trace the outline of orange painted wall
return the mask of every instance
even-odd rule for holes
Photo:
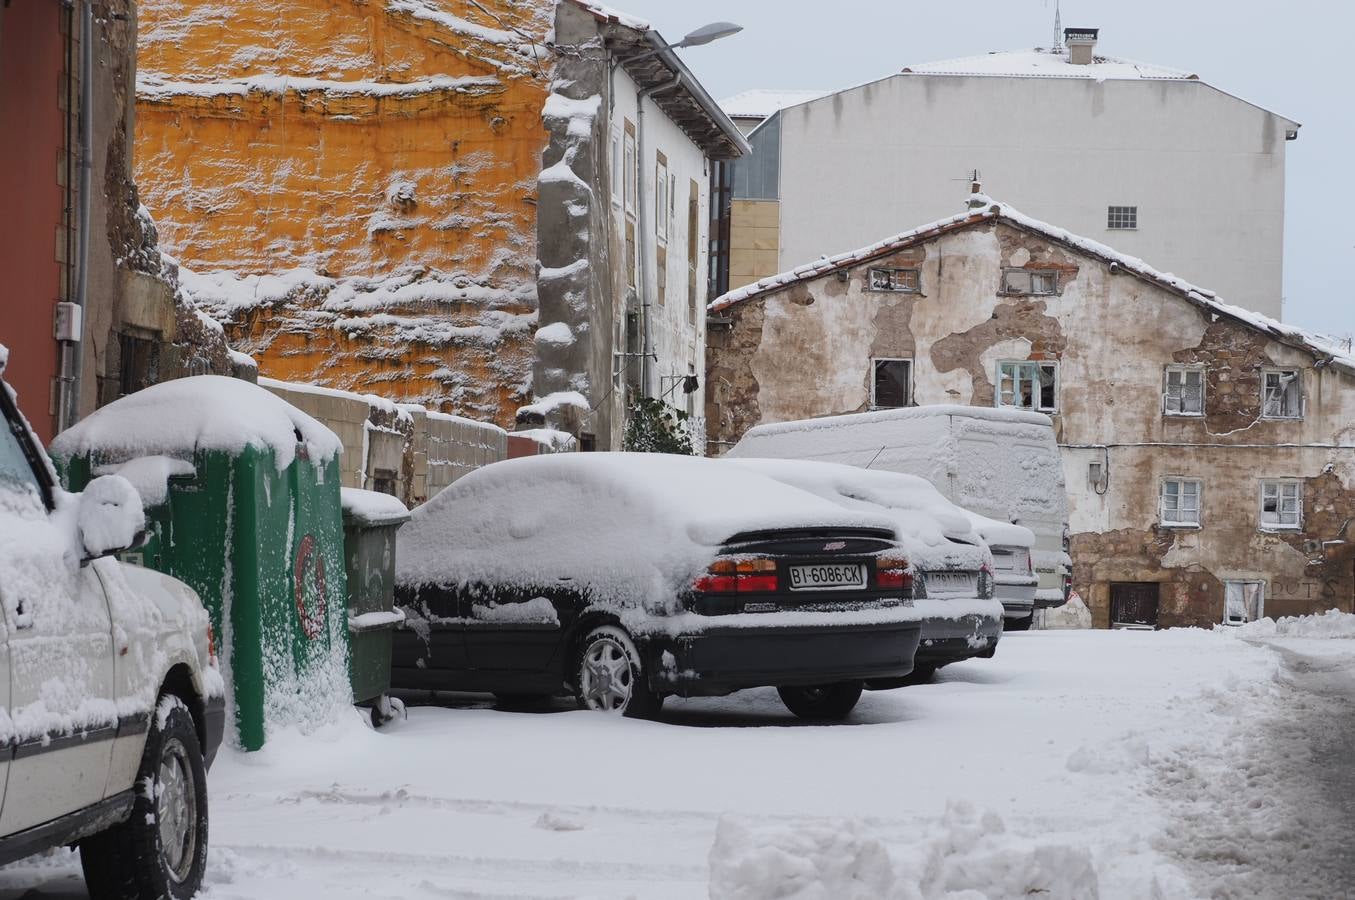
[[[554,0],[479,0],[488,15],[466,0],[246,0],[143,0],[140,5],[136,177],[166,250],[195,272],[277,273],[300,267],[340,280],[408,274],[414,284],[386,302],[345,303],[322,291],[305,292],[270,310],[238,309],[227,325],[234,344],[257,357],[264,375],[382,393],[509,424],[530,370],[535,268],[535,190],[545,138],[540,112],[549,88],[550,62],[541,44],[553,18]],[[396,92],[390,85],[443,79],[417,92]],[[408,327],[411,320],[456,327],[455,331]]]

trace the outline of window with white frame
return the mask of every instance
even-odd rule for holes
[[[1257,621],[1264,616],[1265,583],[1260,581],[1225,581],[1225,611],[1223,625],[1239,625],[1252,621]]]
[[[1204,411],[1204,368],[1196,366],[1167,366],[1165,373],[1165,383],[1163,399],[1163,410],[1166,415],[1181,416],[1201,416]]]
[[[911,268],[871,268],[868,273],[867,291],[916,293],[920,291],[920,275],[919,270]]]
[[[1030,361],[998,362],[998,387],[996,401],[998,406],[1043,412],[1053,412],[1057,410],[1058,362]]]
[[[655,218],[655,232],[659,243],[664,245],[667,241],[669,232],[670,210],[669,197],[670,185],[666,155],[660,152],[657,155],[655,179],[656,197],[654,214]]]
[[[1297,369],[1269,369],[1263,371],[1262,416],[1268,418],[1301,418],[1303,414],[1302,371]]]
[[[1111,230],[1135,230],[1137,226],[1137,206],[1113,206],[1108,206],[1107,228]]]
[[[1008,268],[1003,270],[1002,293],[1024,295],[1052,295],[1057,293],[1058,280],[1057,271],[1020,268]]]
[[[1289,529],[1297,529],[1301,527],[1302,519],[1302,484],[1296,480],[1262,480],[1261,485],[1261,505],[1260,520],[1261,528],[1266,530]]]
[[[1200,525],[1201,492],[1202,482],[1197,479],[1171,477],[1164,479],[1161,486],[1160,505],[1160,523],[1165,526],[1176,527],[1196,527]]]
[[[873,408],[888,408],[905,407],[911,404],[911,378],[912,360],[896,358],[873,358],[873,375],[871,404]]]

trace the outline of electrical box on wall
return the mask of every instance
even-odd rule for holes
[[[82,307],[72,302],[63,301],[56,304],[54,312],[54,338],[59,341],[80,342],[82,335]]]

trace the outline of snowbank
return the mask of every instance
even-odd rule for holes
[[[1299,617],[1283,617],[1277,620],[1268,617],[1238,626],[1215,625],[1213,629],[1248,638],[1261,637],[1299,637],[1304,638],[1355,639],[1355,614],[1345,613],[1334,608],[1324,613]]]
[[[827,820],[757,827],[726,817],[721,819],[710,855],[710,897],[714,900],[958,900],[1038,896],[1047,900],[1095,900],[1099,895],[1099,882],[1091,853],[1085,848],[1054,842],[1038,842],[1009,835],[1003,819],[994,812],[980,813],[971,803],[950,802],[936,834],[928,839],[919,857],[896,862],[887,847],[860,821]]]
[[[190,456],[199,449],[239,453],[247,446],[272,451],[279,472],[287,468],[296,457],[298,444],[304,445],[308,458],[316,465],[326,464],[342,453],[339,439],[324,425],[259,386],[228,377],[204,375],[157,384],[107,405],[56,437],[50,448],[53,455],[65,459],[91,455],[103,463],[143,456]]]
[[[591,588],[595,602],[628,610],[642,604],[655,612],[674,612],[675,593],[709,565],[723,543],[738,533],[765,529],[827,526],[891,528],[891,520],[874,512],[851,510],[717,460],[654,454],[609,453],[565,454],[521,458],[492,464],[464,476],[420,508],[398,535],[397,582],[404,585],[503,583],[539,588],[568,581]]]

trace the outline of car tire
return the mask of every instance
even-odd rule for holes
[[[1021,632],[1030,630],[1034,617],[1032,613],[1019,618],[1004,618],[1003,623],[1003,630],[1010,632]]]
[[[784,705],[797,717],[808,720],[825,721],[839,721],[845,719],[857,704],[863,691],[863,684],[859,682],[843,682],[824,686],[778,687],[778,693]]]
[[[153,715],[134,789],[135,798],[130,819],[80,842],[81,863],[91,899],[97,900],[187,900],[197,894],[203,879],[207,857],[208,813],[206,771],[194,722],[187,706],[176,696],[164,695]]]
[[[640,664],[640,657],[630,636],[618,626],[607,625],[593,629],[584,639],[575,658],[573,688],[581,709],[615,713],[634,718],[650,718],[657,715],[661,708],[663,698],[651,690]]]

